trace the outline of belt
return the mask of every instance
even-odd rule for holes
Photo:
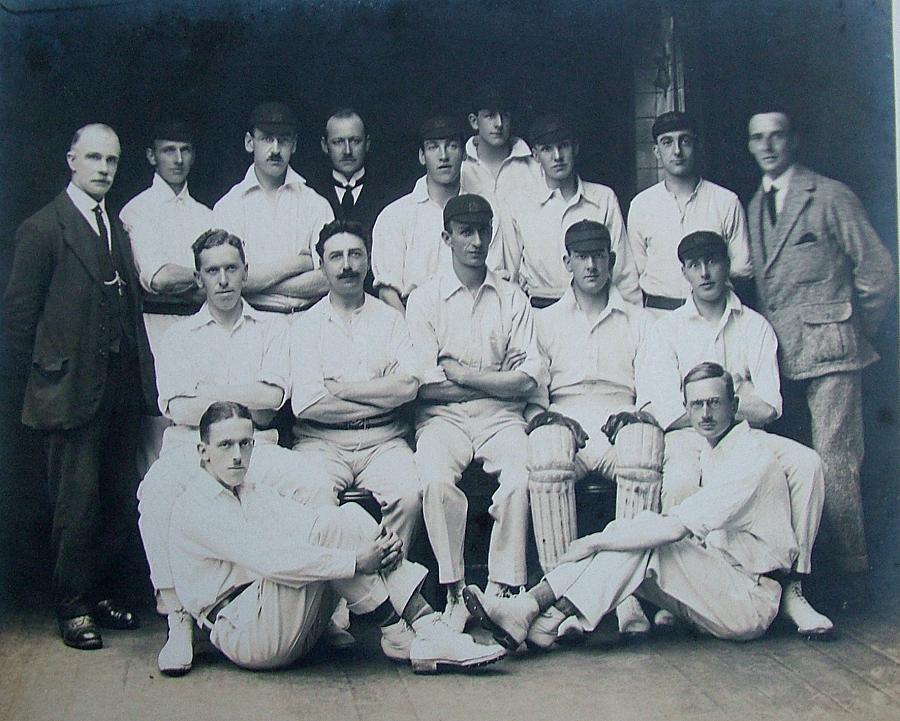
[[[540,309],[545,308],[557,302],[560,298],[549,298],[545,297],[531,296],[530,299],[530,303],[533,308]]]
[[[685,304],[685,299],[681,298],[674,298],[662,296],[658,296],[644,293],[645,307],[666,310],[676,310]]]
[[[235,587],[219,600],[213,606],[205,615],[207,624],[210,630],[214,625],[220,612],[241,594],[247,588],[252,584],[248,582]]]
[[[396,413],[392,412],[355,420],[339,423],[328,423],[307,419],[302,419],[302,423],[307,424],[313,428],[329,430],[363,430],[390,425],[396,421]]]

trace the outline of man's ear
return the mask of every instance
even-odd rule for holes
[[[609,255],[609,268],[610,272],[611,272],[614,266],[616,259],[616,254],[614,251],[610,251],[608,255]]]
[[[328,155],[328,147],[327,140],[324,136],[320,140],[320,145],[323,153],[327,155]]]
[[[151,166],[156,167],[157,165],[157,161],[153,147],[146,147],[146,155],[147,159]]]
[[[426,165],[425,161],[425,157],[424,150],[420,147],[418,151],[418,157],[420,165],[424,166]]]
[[[478,121],[478,115],[475,113],[468,113],[468,121],[473,131],[477,132],[478,128],[477,119]]]
[[[449,246],[450,246],[451,242],[451,238],[450,233],[446,230],[442,230],[441,233],[441,237],[445,244]]]
[[[245,151],[252,154],[254,151],[254,137],[250,132],[246,132],[244,140],[245,146]]]
[[[570,256],[565,252],[562,257],[564,265],[568,273],[572,273],[571,260]]]
[[[203,289],[203,284],[201,278],[200,272],[198,270],[194,270],[194,276],[195,282],[197,286],[199,289]]]

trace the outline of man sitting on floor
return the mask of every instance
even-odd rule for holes
[[[419,593],[427,569],[402,559],[402,543],[396,534],[377,524],[356,504],[315,510],[280,494],[266,485],[245,482],[254,447],[254,424],[250,411],[243,405],[228,401],[212,403],[199,420],[199,464],[177,501],[171,517],[170,555],[176,591],[193,618],[210,633],[210,642],[235,663],[248,669],[268,669],[288,665],[308,651],[326,629],[338,594],[346,599],[352,612],[367,615],[382,628],[382,650],[391,660],[409,660],[416,673],[437,672],[441,667],[470,668],[496,662],[506,655],[499,646],[477,644],[471,637],[451,630]]]
[[[701,456],[702,488],[662,515],[646,510],[632,519],[613,521],[603,532],[578,539],[571,544],[560,565],[526,593],[506,600],[485,596],[477,587],[468,586],[463,593],[468,608],[502,645],[512,650],[527,639],[533,647],[549,648],[556,639],[559,624],[574,614],[586,630],[595,628],[606,614],[633,592],[720,639],[747,640],[761,636],[778,614],[782,586],[766,574],[790,569],[798,552],[792,527],[788,487],[784,473],[772,452],[752,434],[746,421],[736,422],[738,403],[731,375],[716,363],[702,363],[688,372],[683,383],[685,404],[692,426],[708,442]]]

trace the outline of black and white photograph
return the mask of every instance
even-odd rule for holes
[[[0,459],[0,721],[600,720],[894,720],[900,707],[900,316],[898,312],[897,21],[891,0],[0,0]]]

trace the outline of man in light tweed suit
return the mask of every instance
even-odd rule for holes
[[[761,310],[776,331],[785,399],[784,417],[797,440],[810,440],[824,461],[826,490],[824,520],[836,572],[855,575],[867,571],[868,562],[863,525],[859,475],[863,454],[861,369],[879,360],[871,343],[895,290],[896,271],[893,259],[871,225],[857,196],[846,186],[795,163],[797,137],[788,115],[780,111],[755,114],[749,121],[749,149],[763,173],[762,182],[748,208],[752,261]]]

